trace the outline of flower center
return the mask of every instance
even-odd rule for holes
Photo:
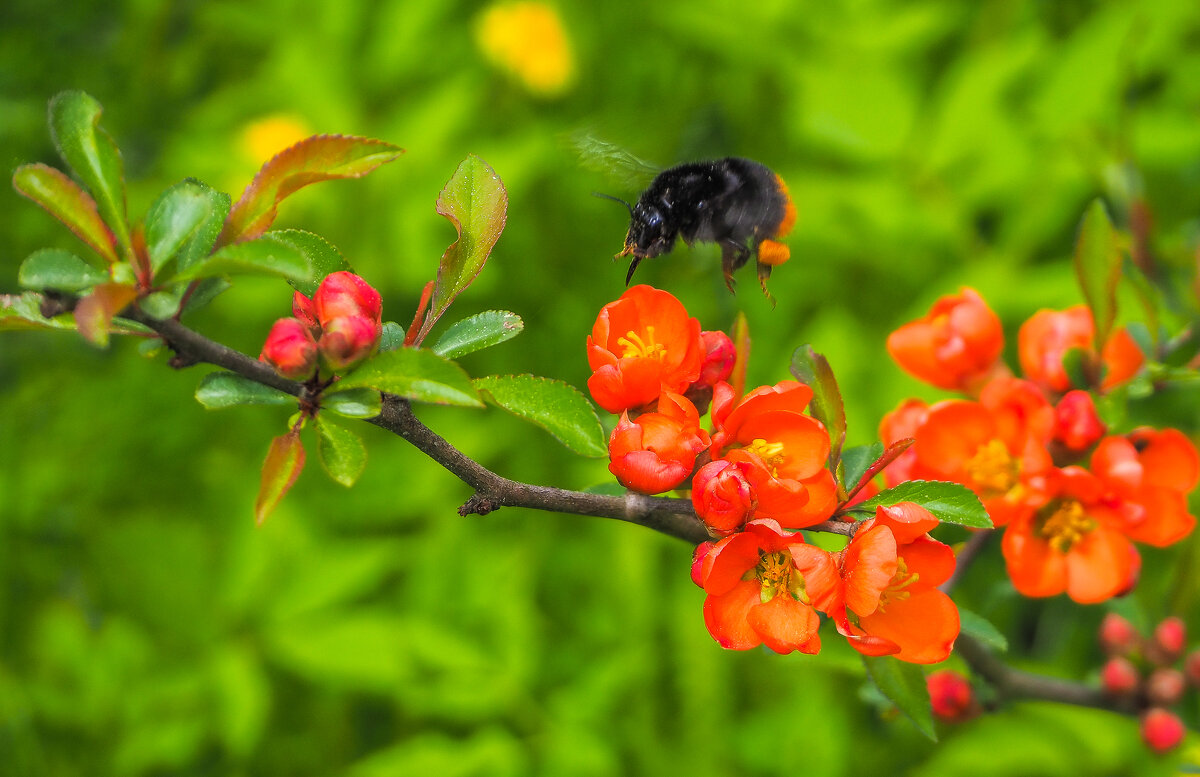
[[[628,331],[625,336],[618,339],[617,344],[623,347],[622,358],[635,358],[662,359],[666,352],[666,346],[655,342],[655,332],[653,326],[647,326],[645,332],[645,338],[633,330]]]
[[[1020,463],[1010,455],[1004,443],[998,439],[992,439],[978,448],[975,454],[965,465],[967,475],[977,487],[988,497],[1007,495],[1019,485]]]
[[[770,601],[777,595],[787,593],[797,600],[809,604],[810,600],[807,594],[804,577],[795,566],[790,553],[783,551],[768,553],[760,551],[760,560],[757,566],[748,572],[745,579],[758,581],[761,585],[760,602],[765,603]]]
[[[919,573],[908,571],[904,557],[897,557],[897,571],[888,585],[882,593],[877,611],[881,613],[885,611],[885,607],[892,602],[907,600],[911,595],[911,591],[906,590],[919,580]]]
[[[1066,553],[1096,527],[1096,521],[1088,516],[1080,502],[1072,499],[1053,501],[1037,513],[1037,533],[1047,541],[1051,548],[1060,553]]]
[[[778,477],[778,470],[785,462],[785,445],[781,442],[769,442],[762,438],[757,438],[744,448],[760,457],[773,477]]]

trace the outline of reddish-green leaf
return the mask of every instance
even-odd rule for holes
[[[102,108],[99,102],[83,91],[66,91],[58,94],[49,103],[49,120],[52,137],[62,158],[91,193],[101,217],[114,236],[121,253],[127,259],[133,257],[126,212],[123,164],[118,148],[106,131],[99,126]]]
[[[734,389],[737,396],[742,396],[744,393],[747,369],[751,346],[750,334],[746,317],[743,311],[739,310],[735,318],[731,332],[731,338],[734,344],[737,355],[733,369],[728,381]]]
[[[20,166],[13,175],[13,187],[21,194],[35,202],[64,224],[78,237],[96,252],[105,262],[112,263],[118,260],[115,238],[100,216],[95,201],[68,176],[56,169],[40,163]],[[97,267],[103,267],[104,262],[94,262]]]
[[[78,330],[86,339],[101,347],[107,347],[113,317],[133,301],[137,295],[136,289],[130,286],[114,283],[96,285],[88,295],[80,299],[75,309],[75,319]]]
[[[805,345],[796,349],[792,356],[790,370],[797,379],[810,387],[814,393],[810,411],[812,416],[824,424],[831,438],[830,464],[835,470],[846,435],[846,418],[842,396],[829,364],[823,355],[815,352],[811,345]]]
[[[883,451],[881,442],[870,446],[871,451],[878,450],[882,452],[860,473],[856,479],[847,475],[844,484],[848,489],[846,500],[850,500],[876,476],[895,460],[916,441],[912,438],[904,438],[893,443]],[[844,466],[844,472],[849,472],[848,468]],[[845,456],[842,462],[846,462]]]
[[[109,280],[108,273],[93,266],[74,254],[60,249],[48,248],[34,252],[21,265],[18,272],[18,281],[22,287],[38,290],[50,289],[69,292],[78,292]]]
[[[505,225],[508,200],[506,191],[498,175],[483,159],[470,154],[458,167],[438,198],[436,210],[453,224],[458,236],[442,256],[430,306],[415,342],[421,344],[435,323],[459,294],[468,287],[481,270]]]
[[[305,453],[297,428],[273,440],[263,464],[260,488],[255,506],[255,517],[257,524],[261,525],[274,510],[295,482],[303,468],[305,461]]]
[[[210,252],[230,209],[230,197],[194,179],[186,179],[166,190],[151,207],[146,217],[146,245],[152,269],[156,274],[169,261],[175,258],[177,271],[184,271],[193,263]]]
[[[381,165],[397,158],[404,150],[392,144],[368,138],[333,135],[320,135],[307,138],[286,149],[264,164],[232,209],[217,244],[222,245],[259,236],[268,229],[276,216],[278,203],[302,187],[324,180],[362,177]]]
[[[1081,223],[1074,253],[1074,265],[1082,291],[1093,316],[1095,353],[1101,352],[1114,323],[1116,315],[1116,288],[1121,276],[1122,257],[1118,235],[1111,222],[1103,203],[1097,199],[1092,202]]]

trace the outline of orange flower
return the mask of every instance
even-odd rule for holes
[[[708,447],[710,441],[707,433],[700,428],[697,411],[686,398],[666,391],[659,400],[657,412],[642,413],[632,422],[624,412],[609,440],[610,470],[624,487],[646,494],[656,494],[676,488],[691,476],[697,455]]]
[[[673,295],[646,285],[638,285],[627,290],[620,299],[605,306],[601,311],[587,340],[588,361],[593,373],[587,383],[592,396],[601,407],[613,413],[640,408],[655,401],[663,390],[681,394],[699,377],[705,353],[700,334],[700,325]]]
[[[975,290],[963,286],[959,294],[940,297],[924,317],[908,323],[891,333],[887,341],[888,352],[901,368],[915,377],[943,389],[965,391],[988,374],[996,364],[1003,347],[1003,333],[1000,320]]]
[[[801,652],[815,654],[820,650],[818,610],[830,612],[840,581],[831,554],[804,542],[799,534],[784,531],[777,522],[768,519],[749,522],[744,530],[714,543],[705,543],[697,548],[693,568],[693,577],[707,593],[704,605],[705,622],[712,637],[725,648],[744,650],[763,644],[778,653]]]
[[[748,520],[753,518],[757,502],[756,494],[746,477],[749,465],[722,460],[706,463],[697,471],[692,481],[692,499],[697,515],[713,533],[724,535],[737,530]]]
[[[885,448],[903,439],[915,437],[917,430],[925,423],[929,413],[929,406],[922,400],[913,398],[904,401],[894,410],[885,415],[880,423],[879,434]],[[883,474],[887,486],[891,487],[903,482],[914,479],[914,469],[917,463],[916,450],[910,447],[884,469]]]
[[[1083,304],[1063,311],[1041,310],[1029,318],[1021,327],[1018,337],[1018,352],[1020,364],[1026,377],[1049,391],[1064,392],[1071,388],[1071,381],[1063,366],[1063,357],[1072,348],[1082,349],[1093,358],[1094,325],[1090,310]],[[1144,356],[1129,333],[1124,328],[1113,330],[1102,350],[1101,361],[1106,371],[1101,386],[1105,390],[1110,389],[1133,376],[1143,364]]]
[[[936,404],[930,408],[926,422],[915,433],[916,464],[913,473],[918,477],[962,483],[980,496],[995,526],[1004,526],[1017,514],[1030,512],[1042,503],[1037,485],[1040,477],[1051,468],[1051,461],[1043,440],[1036,435],[1044,426],[1039,422],[1032,426],[1019,422],[1021,402],[1005,403],[991,397],[995,412],[979,402],[952,400]],[[1041,412],[1029,413],[1026,407],[1025,415],[1040,419]]]
[[[1004,534],[1002,548],[1011,580],[1019,592],[1029,597],[1046,597],[1065,592],[1073,600],[1086,604],[1104,601],[1127,590],[1135,580],[1140,567],[1140,559],[1135,548],[1120,530],[1105,520],[1108,514],[1103,501],[1105,489],[1101,479],[1081,468],[1072,466],[1055,471],[1047,481],[1047,501],[1040,509],[1015,516]]]
[[[1104,515],[1130,539],[1163,548],[1182,539],[1194,528],[1196,520],[1188,511],[1186,496],[1196,485],[1200,474],[1200,455],[1185,435],[1175,429],[1157,430],[1141,427],[1127,437],[1107,437],[1099,443],[1091,459],[1092,472],[1102,481],[1105,491],[1103,503]]]
[[[775,519],[785,527],[795,529],[813,525],[830,517],[837,503],[836,484],[826,465],[830,449],[829,435],[821,423],[802,413],[813,393],[808,387],[796,381],[784,381],[772,386],[759,387],[735,404],[720,383],[715,389],[712,417],[718,429],[713,435],[712,457],[744,465],[743,472],[757,498],[756,517]]]
[[[956,562],[953,549],[931,538],[927,532],[938,525],[937,518],[915,503],[901,503],[889,507],[878,506],[875,518],[864,523],[840,556],[839,567],[845,586],[845,611],[835,619],[839,630],[856,650],[866,655],[893,655],[900,660],[924,664],[940,662],[949,656],[960,628],[958,611],[952,600],[937,587],[953,574]]]

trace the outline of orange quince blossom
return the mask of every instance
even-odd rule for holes
[[[886,414],[881,421],[879,431],[880,437],[885,447],[889,447],[903,439],[915,437],[917,430],[925,423],[929,413],[929,407],[923,400],[911,398],[901,403],[896,409]],[[917,463],[916,450],[910,447],[884,469],[883,473],[886,485],[891,487],[903,482],[914,479],[914,469]]]
[[[770,386],[759,387],[734,404],[727,383],[715,386],[712,416],[716,429],[713,435],[712,455],[714,460],[725,460],[745,466],[742,471],[757,497],[756,517],[775,519],[786,528],[796,529],[811,526],[830,517],[837,504],[836,484],[826,465],[830,450],[829,436],[823,425],[802,412],[813,395],[811,389],[802,383],[789,380]]]
[[[1041,430],[1040,425],[1032,429],[1018,422],[1014,404],[995,403],[993,411],[979,402],[951,400],[932,405],[925,422],[915,433],[916,462],[912,474],[919,478],[947,480],[965,485],[979,496],[996,527],[1005,525],[1016,515],[1029,512],[1041,504],[1037,480],[1052,468],[1052,463],[1043,439],[1033,432]]]
[[[1063,357],[1071,348],[1079,348],[1093,355],[1094,324],[1090,310],[1083,304],[1063,311],[1041,310],[1029,318],[1021,327],[1018,337],[1018,352],[1021,368],[1027,378],[1048,391],[1064,392],[1071,388],[1071,381],[1063,366]],[[1133,376],[1142,367],[1144,355],[1128,332],[1123,328],[1113,330],[1102,350],[1101,361],[1106,370],[1101,387],[1108,390]]]
[[[915,377],[943,389],[964,391],[969,389],[994,368],[1003,348],[1003,332],[1000,320],[975,290],[964,286],[958,294],[940,297],[924,317],[907,323],[891,333],[887,341],[888,352],[901,368]]]
[[[1108,437],[1101,441],[1092,456],[1091,469],[1104,485],[1105,493],[1101,508],[1111,523],[1132,540],[1163,548],[1180,540],[1192,531],[1197,519],[1188,513],[1187,496],[1200,478],[1200,458],[1195,447],[1182,432],[1174,429],[1157,430],[1140,427],[1127,437]]]
[[[646,494],[656,494],[676,488],[691,476],[697,456],[710,445],[709,435],[699,427],[699,417],[695,408],[686,398],[667,391],[660,396],[657,412],[642,413],[633,421],[623,412],[609,440],[610,470],[626,488]]]
[[[1014,517],[1003,536],[1002,549],[1010,577],[1018,592],[1029,597],[1047,597],[1065,592],[1074,601],[1085,604],[1102,602],[1127,590],[1135,580],[1140,568],[1140,558],[1135,548],[1120,529],[1109,523],[1109,512],[1104,502],[1105,486],[1099,477],[1079,467],[1071,466],[1053,472],[1047,480],[1047,500],[1041,508]]]
[[[832,554],[804,542],[800,534],[785,531],[774,520],[760,519],[746,524],[745,529],[714,543],[705,543],[697,548],[693,566],[693,578],[705,591],[704,616],[710,635],[725,648],[744,650],[763,644],[778,653],[800,652],[815,654],[820,650],[818,609],[828,613],[835,603],[839,580]]]
[[[955,569],[955,555],[950,547],[931,538],[927,532],[938,525],[938,520],[924,508],[913,502],[877,507],[876,517],[864,523],[839,558],[839,568],[845,584],[844,613],[834,617],[839,630],[856,650],[866,655],[890,655],[907,662],[924,664],[940,662],[949,656],[960,629],[958,610],[951,599],[936,587],[948,579]]]
[[[663,391],[682,393],[699,378],[705,357],[699,321],[689,317],[685,308],[672,294],[646,285],[637,285],[627,290],[620,299],[605,306],[599,314],[587,342],[588,362],[594,374],[586,381],[590,392],[600,406],[613,413],[640,408],[655,401]]]

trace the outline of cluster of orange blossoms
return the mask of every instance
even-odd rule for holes
[[[1017,341],[1023,378],[1014,377],[999,359],[1004,342],[1000,321],[974,289],[939,299],[926,316],[901,327],[888,338],[888,352],[905,371],[939,388],[962,392],[971,398],[928,403],[910,398],[885,417],[879,430],[885,445],[910,437],[916,442],[883,473],[888,485],[915,479],[958,481],[977,493],[997,527],[1005,527],[1002,549],[1011,581],[1020,593],[1036,598],[1065,593],[1079,603],[1097,603],[1127,591],[1137,582],[1141,560],[1133,541],[1163,547],[1178,541],[1191,532],[1196,519],[1189,514],[1186,497],[1200,478],[1200,458],[1194,445],[1179,430],[1142,427],[1124,435],[1108,435],[1090,392],[1073,387],[1063,360],[1070,350],[1079,349],[1082,363],[1100,375],[1100,391],[1108,391],[1133,377],[1143,367],[1143,354],[1126,329],[1115,329],[1096,355],[1092,315],[1085,305],[1062,311],[1041,310],[1022,324]]]
[[[703,331],[674,295],[640,284],[601,310],[586,345],[592,373],[587,385],[597,404],[620,417],[609,441],[610,471],[629,489],[650,495],[689,487],[696,512],[715,539],[696,548],[692,578],[707,594],[703,612],[709,632],[724,648],[747,649],[763,644],[775,651],[815,653],[820,649],[819,613],[824,613],[854,648],[867,655],[889,655],[918,664],[945,660],[959,631],[959,614],[951,599],[936,588],[954,572],[954,551],[928,535],[939,521],[918,505],[907,503],[878,508],[876,517],[864,523],[844,549],[832,553],[805,542],[798,530],[830,519],[838,505],[838,487],[828,467],[831,440],[823,424],[803,412],[814,394],[808,386],[791,380],[755,389],[740,397],[728,381],[738,354],[725,333]],[[701,415],[708,412],[711,429],[701,428]]]

